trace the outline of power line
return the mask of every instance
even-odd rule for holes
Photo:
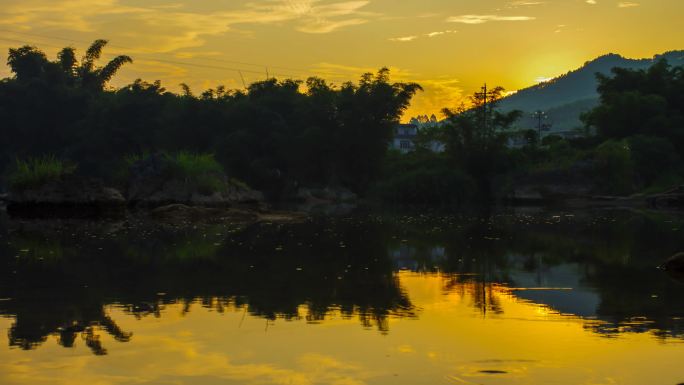
[[[281,70],[299,72],[306,74],[312,74],[312,71],[299,68],[269,65],[239,61],[205,57],[200,60],[204,60],[222,63],[227,63],[264,68],[281,69]],[[155,60],[161,62],[166,62],[170,64],[197,66],[202,66],[206,68],[223,69],[232,71],[241,70],[245,72],[257,74],[264,74],[261,71],[245,69],[239,69],[228,67],[215,66],[204,64],[199,64],[183,62],[155,57],[151,56],[144,54],[136,54],[136,57],[148,58],[150,60]],[[56,36],[17,31],[0,28],[0,32],[5,32],[20,35],[35,37],[43,39],[64,41],[74,43],[89,44],[92,42],[87,42],[82,40]],[[110,47],[133,51],[137,49],[115,44],[109,44]],[[275,73],[272,75],[295,78],[302,75],[295,75],[284,73]],[[346,74],[338,73],[332,76],[346,77]]]
[[[317,76],[329,79],[336,79],[343,82],[351,80],[351,75],[333,71],[322,74],[317,74],[313,71],[280,66],[268,66],[261,64],[224,60],[216,58],[202,58],[201,60],[230,63],[248,66],[257,66],[266,69],[267,80],[270,76],[277,77],[294,79],[303,78],[310,76]],[[134,58],[143,61],[162,63],[187,67],[212,69],[233,72],[237,72],[241,80],[244,87],[247,88],[245,78],[243,73],[247,73],[255,75],[262,75],[265,73],[259,70],[224,66],[175,60],[157,57],[145,54],[134,54]],[[17,31],[0,28],[0,32],[3,32],[51,41],[63,41],[71,43],[77,43],[88,45],[92,43],[81,40],[63,37]],[[0,38],[0,41],[4,41],[21,44],[34,45],[34,41],[5,38]],[[280,72],[276,73],[270,73],[269,68],[284,69],[289,69],[296,72],[302,72],[303,74],[297,75],[289,73]],[[136,51],[135,49],[110,43],[109,47],[127,50]],[[42,42],[39,42],[40,45],[58,49],[64,47]],[[103,57],[113,57],[116,55],[105,53]]]
[[[239,72],[240,71],[248,73],[259,74],[263,74],[263,72],[254,70],[234,68],[230,67],[210,65],[205,64],[185,62],[173,60],[164,59],[156,57],[145,55],[137,55],[137,59],[138,58],[145,60],[177,65],[184,66],[196,67],[222,70]],[[14,42],[22,44],[26,44],[26,41],[12,39],[0,38],[0,40]],[[296,78],[297,76],[290,74],[279,73],[274,75],[285,77]],[[54,48],[62,48],[57,46],[48,44],[40,43]],[[110,53],[106,55],[112,56]]]

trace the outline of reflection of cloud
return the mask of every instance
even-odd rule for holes
[[[4,360],[0,364],[0,382],[65,385],[76,383],[92,383],[116,385],[135,384],[247,384],[310,385],[314,384],[363,385],[381,372],[358,363],[347,361],[327,354],[299,352],[292,354],[293,362],[276,362],[266,357],[245,360],[245,350],[253,350],[253,347],[238,348],[228,353],[224,345],[207,343],[210,337],[192,328],[192,324],[184,320],[166,320],[166,327],[175,324],[183,330],[175,334],[162,335],[149,325],[137,325],[144,330],[133,349],[119,345],[118,355],[110,356],[109,366],[101,366],[101,357],[90,355],[58,355],[43,359],[31,356],[21,360]],[[118,365],[127,369],[121,371],[113,370]],[[181,312],[178,307],[172,309]]]
[[[526,21],[535,20],[535,17],[527,16],[510,16],[488,15],[461,15],[459,16],[453,16],[448,18],[447,22],[459,23],[468,24],[481,24],[486,23],[492,21]]]

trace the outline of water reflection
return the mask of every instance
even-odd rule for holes
[[[302,224],[260,224],[242,228],[228,225],[167,225],[134,218],[121,222],[45,221],[12,221],[4,217],[0,226],[0,314],[14,319],[9,332],[9,344],[23,349],[34,349],[54,334],[62,346],[71,347],[80,337],[95,355],[105,355],[108,349],[101,341],[105,334],[122,343],[134,338],[132,332],[120,327],[107,311],[113,305],[135,318],[164,317],[167,306],[179,306],[185,314],[197,305],[218,312],[242,312],[268,320],[304,320],[310,323],[325,323],[332,313],[359,320],[362,326],[388,334],[392,318],[420,319],[421,311],[399,280],[397,272],[404,270],[442,278],[442,292],[466,303],[480,317],[506,317],[505,299],[538,304],[539,311],[582,318],[587,331],[611,338],[626,333],[649,333],[660,339],[683,338],[684,286],[654,268],[667,256],[684,249],[681,218],[662,215],[621,212],[543,213],[527,214],[515,213],[486,216],[355,216],[347,218],[317,219]]]

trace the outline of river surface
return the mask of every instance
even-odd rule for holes
[[[520,210],[486,215],[437,215],[360,214],[308,220],[304,223],[247,225],[157,223],[134,217],[118,221],[16,220],[0,214],[0,338],[0,384],[150,384],[221,385],[225,384],[342,385],[381,384],[684,384],[684,284],[655,267],[669,256],[684,249],[684,217],[672,214],[598,210],[577,212]]]

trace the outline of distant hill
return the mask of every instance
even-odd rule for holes
[[[548,81],[520,90],[516,93],[503,99],[500,103],[500,107],[504,112],[517,109],[524,111],[524,118],[517,124],[522,128],[536,127],[536,122],[531,116],[534,111],[540,110],[545,111],[548,117],[547,122],[552,124],[552,131],[568,131],[581,126],[579,115],[595,106],[598,102],[596,73],[610,74],[612,68],[618,67],[634,69],[646,69],[663,57],[673,66],[684,66],[684,51],[672,51],[659,55],[657,55],[650,59],[629,59],[616,54],[608,54],[585,63],[582,67]]]

